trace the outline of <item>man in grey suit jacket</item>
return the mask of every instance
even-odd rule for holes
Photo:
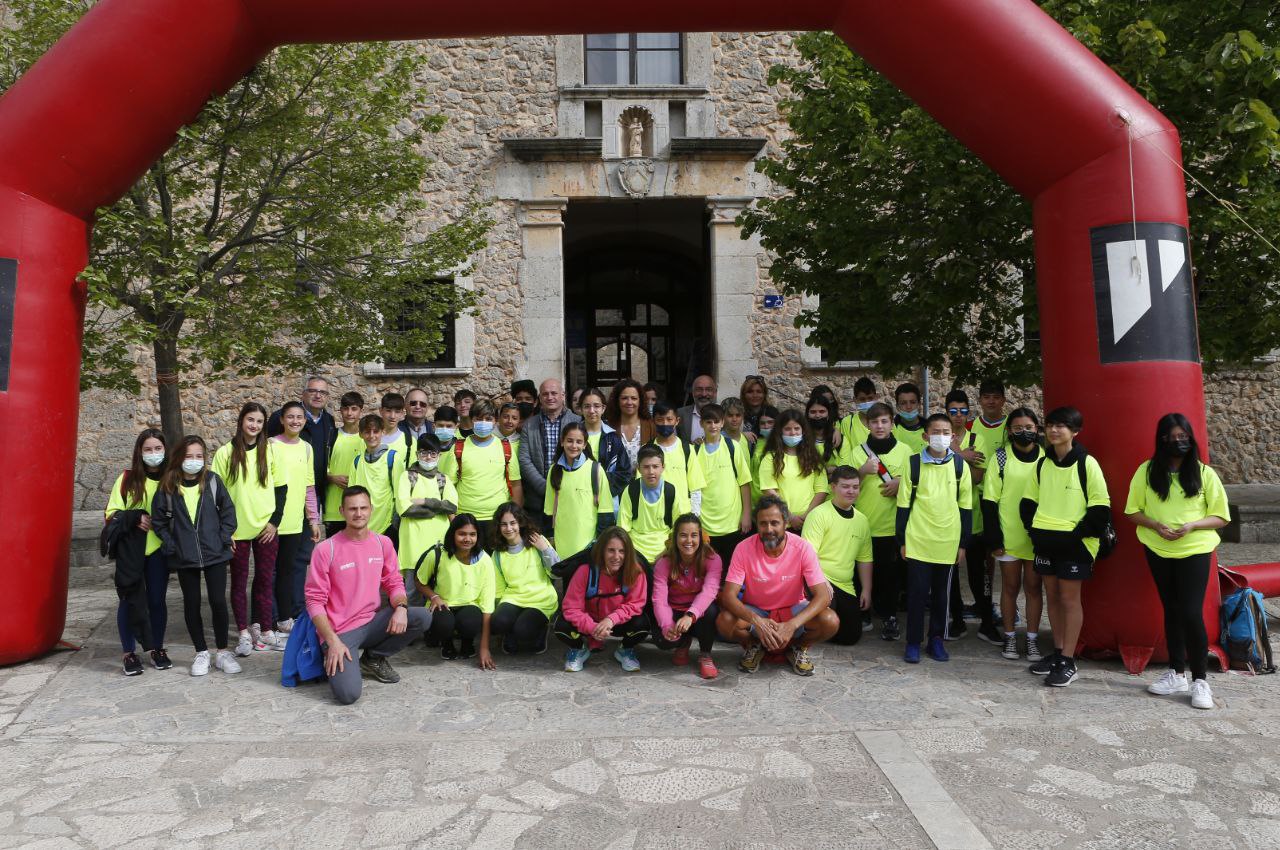
[[[717,401],[717,385],[715,379],[708,375],[700,375],[695,380],[692,387],[693,404],[678,409],[677,413],[680,419],[677,429],[678,435],[687,442],[692,442],[703,437],[700,417],[698,411],[704,406]]]
[[[539,388],[539,412],[529,417],[522,426],[518,455],[526,510],[535,518],[543,516],[543,509],[547,475],[556,456],[561,428],[568,423],[582,421],[579,416],[566,408],[563,384],[559,379],[550,378],[543,381]]]

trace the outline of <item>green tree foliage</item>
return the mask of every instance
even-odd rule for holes
[[[88,270],[89,304],[84,347],[84,385],[140,391],[134,356],[138,345],[150,346],[155,358],[164,431],[171,436],[181,433],[181,382],[254,375],[341,361],[422,360],[441,350],[445,317],[471,306],[470,293],[450,286],[435,286],[429,299],[413,286],[461,268],[483,244],[491,220],[474,202],[424,237],[414,232],[427,207],[421,188],[431,165],[418,151],[426,133],[439,132],[445,118],[421,111],[413,78],[421,56],[410,44],[289,46],[275,51],[179,132],[177,141],[115,205],[98,210]],[[9,4],[14,26],[0,29],[0,86],[6,87],[92,4],[79,0],[20,0]],[[386,317],[402,317],[412,309],[410,327],[388,334]]]
[[[791,91],[781,107],[794,133],[780,161],[763,161],[759,167],[787,194],[746,214],[743,225],[777,255],[771,274],[786,293],[820,295],[820,309],[803,312],[797,321],[830,359],[875,358],[886,373],[901,373],[920,365],[949,368],[962,381],[998,373],[1024,385],[1040,379],[1038,351],[1024,343],[1020,322],[1036,328],[1030,205],[830,32],[798,37],[801,65],[772,67],[769,78]],[[1179,127],[1186,165],[1194,175],[1272,242],[1280,241],[1280,70],[1276,4],[1267,2],[1211,3],[1193,0],[1043,0],[1041,6],[1141,92]],[[1209,367],[1243,364],[1280,346],[1280,276],[1274,252],[1203,188],[1189,182],[1188,195],[1203,358]]]

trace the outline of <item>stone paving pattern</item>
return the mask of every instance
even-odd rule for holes
[[[366,684],[365,698],[348,709],[330,704],[324,685],[285,690],[278,685],[279,654],[243,658],[245,673],[193,679],[176,586],[170,590],[170,671],[121,677],[109,568],[74,570],[66,639],[84,647],[0,671],[0,847],[353,847],[608,848],[925,848],[933,846],[908,806],[858,740],[858,732],[893,730],[910,747],[994,848],[1227,848],[1273,850],[1280,844],[1280,678],[1212,674],[1218,710],[1198,713],[1183,699],[1150,697],[1142,690],[1155,673],[1132,678],[1116,663],[1084,662],[1081,679],[1068,689],[1049,689],[972,636],[950,645],[953,661],[908,667],[899,660],[901,645],[871,639],[856,648],[821,648],[816,675],[808,680],[769,666],[750,679],[736,672],[734,648],[716,649],[722,678],[704,683],[651,647],[640,650],[643,671],[625,676],[609,656],[596,655],[581,675],[559,672],[559,653],[514,660],[498,653],[496,674],[417,646],[394,660],[404,679],[399,685]]]

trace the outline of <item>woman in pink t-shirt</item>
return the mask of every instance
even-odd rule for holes
[[[714,601],[720,587],[724,564],[706,539],[699,518],[690,512],[677,518],[665,554],[655,563],[652,604],[656,625],[656,642],[660,648],[674,649],[673,662],[680,667],[689,664],[689,648],[694,638],[698,640],[700,650],[699,673],[705,679],[713,679],[719,674],[710,653],[716,636],[715,620],[719,611]]]

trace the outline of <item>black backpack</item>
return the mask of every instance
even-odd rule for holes
[[[674,485],[664,480],[664,523],[669,529],[673,524],[673,514],[676,497],[676,490]],[[632,517],[635,518],[639,516],[639,508],[641,496],[642,480],[635,479],[628,484],[627,493],[631,503]]]
[[[918,490],[922,468],[922,459],[920,454],[912,454],[909,463],[909,475],[912,488],[909,500],[908,510],[913,509]],[[953,454],[953,463],[956,485],[956,499],[958,504],[961,491],[961,486],[965,461],[959,454]]]
[[[1118,542],[1118,536],[1109,512],[1105,526],[1098,536],[1099,542],[1099,549],[1095,560],[1101,560],[1109,556],[1114,550]],[[1085,499],[1087,511],[1088,495],[1086,459],[1088,455],[1081,455],[1076,464],[1081,491]],[[1037,485],[1039,483],[1042,467],[1048,458],[1047,454],[1037,461],[1036,472]]]

